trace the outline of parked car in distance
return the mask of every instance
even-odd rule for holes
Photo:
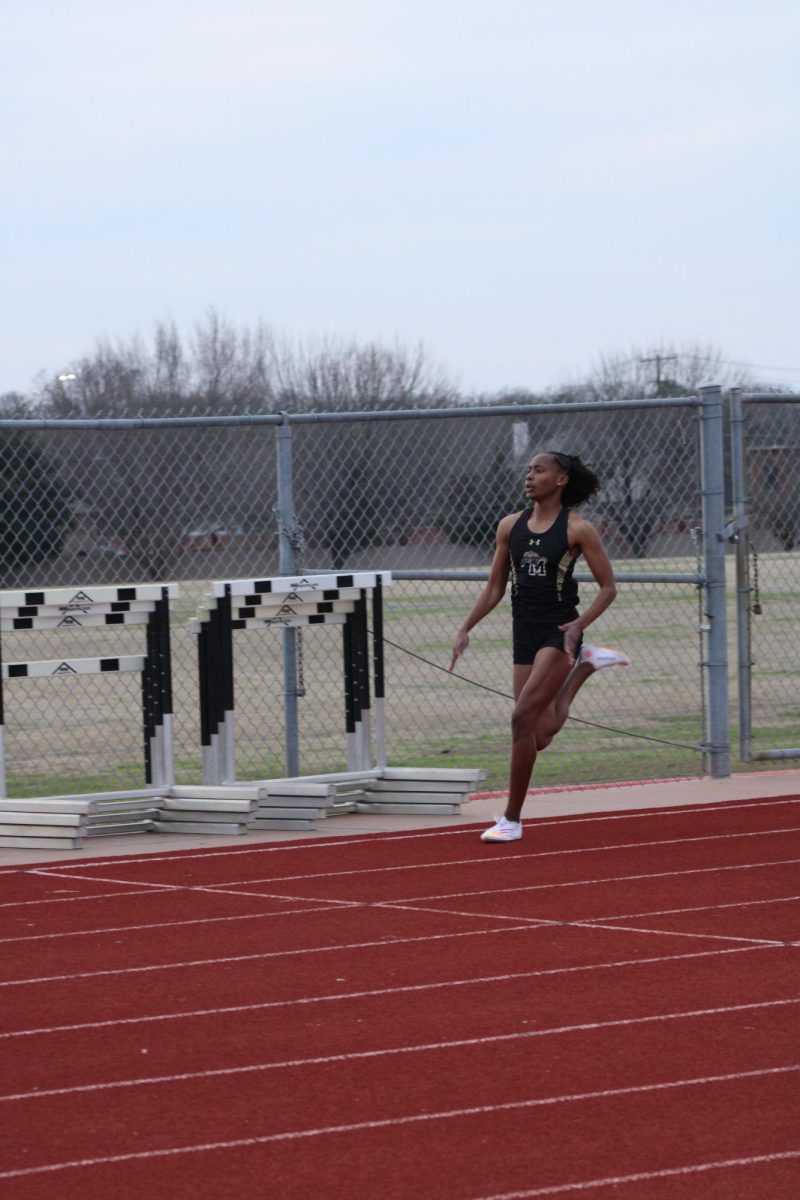
[[[188,551],[208,551],[220,546],[226,546],[237,535],[237,531],[229,527],[214,526],[198,528],[191,530],[185,534],[180,546],[181,550]]]

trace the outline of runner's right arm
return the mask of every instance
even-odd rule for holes
[[[499,523],[496,534],[496,546],[490,570],[489,578],[472,609],[458,630],[453,646],[452,657],[448,670],[452,672],[458,659],[468,647],[470,630],[498,604],[505,593],[509,574],[509,534],[520,513],[513,513],[503,518]]]

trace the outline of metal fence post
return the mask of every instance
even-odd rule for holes
[[[713,778],[728,777],[730,772],[726,588],[724,465],[722,392],[718,385],[699,388],[700,410],[701,489],[705,586],[706,652],[703,668],[706,672],[708,703],[706,738],[709,753],[710,773]]]
[[[296,570],[293,535],[296,523],[294,507],[292,463],[292,434],[288,413],[282,413],[282,423],[276,429],[277,475],[277,511],[279,546],[279,570],[281,575],[293,575]],[[300,771],[296,636],[297,631],[292,627],[282,630],[283,646],[284,711],[285,747],[285,768],[287,777],[297,776]]]
[[[731,441],[732,515],[731,531],[736,543],[736,594],[738,705],[740,758],[745,762],[751,761],[752,725],[751,696],[751,656],[749,560],[750,552],[744,458],[744,415],[741,388],[732,388],[729,394],[729,405]]]

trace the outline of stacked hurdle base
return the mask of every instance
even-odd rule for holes
[[[315,831],[320,820],[353,813],[439,816],[458,815],[470,792],[486,777],[481,769],[387,768],[364,771],[210,786],[179,786],[122,793],[101,793],[0,800],[0,848],[80,849],[88,838],[148,833],[182,835],[238,836],[254,831]]]
[[[334,785],[308,784],[298,781],[271,781],[269,785],[262,783],[234,783],[223,785],[173,786],[163,801],[159,818],[154,825],[155,832],[227,835],[245,833],[249,830],[314,830],[316,821],[327,817],[329,807],[335,800]]]
[[[185,786],[173,785],[163,800],[159,817],[154,824],[154,831],[158,833],[227,836],[238,836],[246,833],[251,824],[262,789],[249,785],[225,787],[217,786]]]
[[[254,822],[253,828],[315,828],[314,821],[321,818],[351,813],[439,816],[459,815],[469,795],[487,775],[482,769],[398,768],[386,767],[360,772],[343,772],[338,774],[259,780],[256,785],[268,793],[270,805],[279,802],[292,806],[292,815],[300,818],[300,807],[316,800],[325,807],[314,813],[302,813],[310,822],[307,826]]]
[[[117,796],[111,799],[97,801],[95,810],[90,812],[87,833],[87,837],[116,836],[148,833],[153,831],[163,803],[163,794],[148,794],[143,796],[132,796],[122,800]]]
[[[397,768],[386,767],[380,777],[366,785],[366,798],[357,804],[357,811],[365,813],[379,813],[395,815],[459,815],[463,804],[479,782],[487,778],[483,769]]]
[[[81,849],[86,839],[148,833],[226,835],[241,835],[247,832],[256,813],[259,796],[266,799],[266,789],[243,785],[237,788],[172,787],[128,792],[67,795],[0,800],[0,847],[40,849]]]
[[[315,830],[317,820],[326,818],[336,802],[336,786],[332,783],[297,779],[263,781],[258,785],[262,795],[250,828],[258,830]]]
[[[140,833],[152,831],[153,818],[161,801],[160,796],[146,791],[129,793],[121,801],[119,793],[101,793],[0,800],[0,847],[39,849],[81,849],[86,838],[107,834]]]
[[[0,804],[0,847],[42,849],[76,849],[81,847],[88,827],[89,801],[79,806],[64,802],[29,800],[2,800]]]

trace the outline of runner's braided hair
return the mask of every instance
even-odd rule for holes
[[[579,505],[589,499],[599,491],[601,485],[598,477],[591,468],[582,462],[579,456],[551,450],[544,451],[553,458],[568,475],[568,481],[564,488],[562,495],[562,503],[569,508]]]

